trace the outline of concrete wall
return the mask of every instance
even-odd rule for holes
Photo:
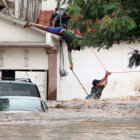
[[[28,46],[24,48],[25,47],[5,47],[1,46],[0,49],[0,78],[1,76],[1,70],[6,69],[11,70],[9,69],[20,70],[44,70],[42,71],[34,71],[36,72],[29,71],[31,72],[16,71],[16,78],[29,78],[33,81],[32,82],[36,83],[41,93],[41,97],[45,100],[46,99],[47,79],[48,60],[48,56],[46,52],[45,48],[29,47]],[[12,43],[16,44],[17,43],[25,43],[23,44],[32,43],[44,43],[46,42],[46,38],[44,33],[34,30],[31,28],[23,28],[22,25],[16,24],[15,24],[7,19],[5,19],[1,17],[0,22],[0,43],[8,43],[8,44]]]
[[[39,0],[15,0],[15,17],[19,19],[21,19],[26,21],[31,20],[37,22],[39,13],[40,11],[40,5],[41,5]]]
[[[47,70],[48,68],[48,56],[44,48],[0,48],[0,70],[5,69],[9,69],[32,70]]]
[[[101,64],[99,61],[91,48],[87,48],[79,52],[80,51],[75,51],[71,54],[73,55],[74,70],[76,74],[87,91],[89,93],[90,93],[92,85],[92,81],[95,79],[100,79],[105,75],[105,71],[104,66],[108,71],[112,72],[116,72],[131,71],[140,70],[140,68],[139,67],[131,69],[128,68],[128,58],[131,57],[127,54],[131,51],[130,47],[136,49],[140,48],[139,47],[139,43],[131,44],[129,45],[125,43],[121,43],[120,45],[114,45],[111,49],[107,50],[102,50],[98,52],[94,49],[95,52],[98,57],[101,61]],[[130,96],[135,96],[140,95],[139,91],[140,89],[140,73],[138,72],[130,72],[126,73],[113,73],[109,76],[108,83],[107,87],[105,88],[101,97],[102,98],[126,98]],[[58,86],[59,84],[58,93],[58,100],[69,100],[77,98],[80,99],[84,99],[87,95],[81,86],[78,82],[71,70],[69,69],[69,65],[66,46],[64,47],[65,61],[65,69],[68,73],[68,76],[64,77],[60,77]],[[104,67],[102,65],[103,63]],[[58,58],[60,57],[59,55]]]
[[[56,6],[57,8],[57,4],[56,0],[45,0],[47,1],[43,0],[42,1],[42,10],[55,10]],[[61,8],[65,8],[66,6],[67,5],[63,5],[62,7],[61,5]]]
[[[57,2],[54,0],[48,0],[46,1],[42,0],[42,10],[54,10],[57,5]]]
[[[0,21],[0,35],[1,33],[0,38],[0,42],[25,42],[23,43],[27,42],[25,43],[30,42],[30,43],[32,42],[37,43],[37,42],[39,43],[44,42],[46,41],[45,36],[45,35],[36,31],[31,29],[32,28],[23,28],[21,25],[15,24],[5,19],[1,18]]]

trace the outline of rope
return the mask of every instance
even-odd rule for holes
[[[99,58],[96,54],[93,48],[92,49],[92,50],[94,54],[100,63],[102,67],[103,67],[106,72],[107,70]]]
[[[76,78],[83,89],[88,96],[88,93],[82,84],[77,76],[73,70],[72,71],[73,73]]]
[[[107,70],[99,58],[96,54],[93,48],[92,49],[92,50],[97,59],[105,71],[107,71]],[[110,72],[113,74],[125,73],[136,72],[140,72],[140,70],[135,70],[137,71],[126,71],[114,72]]]

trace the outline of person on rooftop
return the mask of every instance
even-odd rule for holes
[[[64,10],[66,9],[62,8],[60,8],[56,7],[55,9],[55,13],[53,13],[50,19],[50,26],[52,27],[53,20],[56,19],[55,22],[54,27],[65,27],[63,28],[67,29],[69,18],[70,20],[70,16],[68,12],[69,9]]]
[[[72,50],[76,50],[80,51],[81,47],[82,46],[77,45],[73,45],[73,41],[76,39],[77,39],[74,33],[65,29],[64,27],[52,27],[46,26],[39,24],[34,23],[30,21],[29,21],[24,25],[24,29],[26,27],[33,26],[44,30],[50,32],[61,36],[65,41],[67,45],[68,51],[68,58],[70,63],[70,67],[71,71],[73,68],[72,53],[71,55]]]

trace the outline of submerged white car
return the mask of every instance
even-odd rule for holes
[[[46,104],[42,99],[37,97],[17,96],[0,96],[0,112],[21,112],[19,111],[26,112],[45,112],[49,109],[48,108]]]
[[[38,98],[42,97],[40,95],[40,93],[36,84],[31,82],[31,80],[29,79],[17,79],[13,80],[0,80],[0,96],[25,96],[36,97],[40,97]]]

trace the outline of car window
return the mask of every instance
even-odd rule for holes
[[[44,108],[40,100],[28,99],[24,99],[12,98],[8,99],[10,98],[3,98],[5,99],[0,99],[0,111],[31,111],[40,112],[44,112]]]
[[[25,84],[11,83],[0,83],[0,96],[29,96],[40,97],[40,94],[38,90],[37,86],[29,84]]]

